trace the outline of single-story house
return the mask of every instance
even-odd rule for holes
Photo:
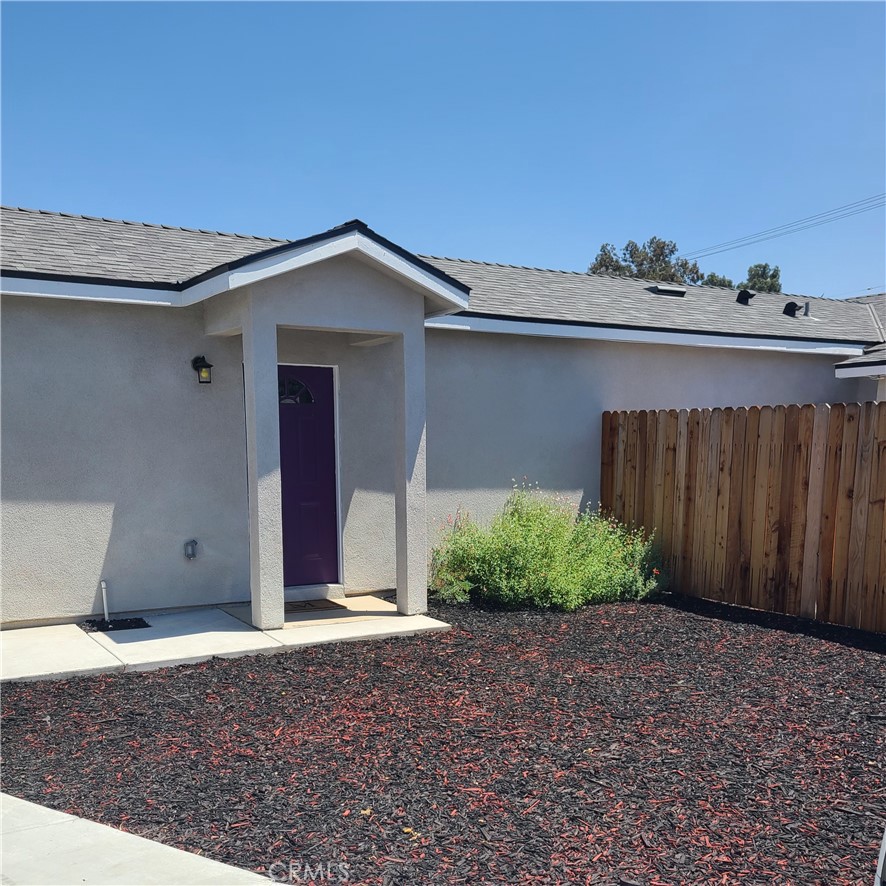
[[[250,601],[256,627],[282,627],[285,600],[394,589],[400,612],[416,614],[426,609],[428,550],[448,517],[461,507],[484,519],[502,505],[516,477],[594,505],[599,491],[601,413],[606,409],[672,408],[866,400],[886,397],[886,296],[842,301],[694,286],[416,255],[356,221],[293,242],[10,207],[2,212],[2,620],[6,626],[73,620],[101,611],[100,581],[105,580],[117,613]]]

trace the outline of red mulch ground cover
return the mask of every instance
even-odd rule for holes
[[[871,884],[886,811],[886,660],[876,651],[656,604],[600,606],[572,615],[440,610],[457,628],[447,634],[316,648],[271,656],[224,660],[155,672],[7,686],[3,696],[4,789],[16,795],[258,872],[293,862],[335,874],[347,863],[351,883],[566,882],[628,884],[738,883]]]

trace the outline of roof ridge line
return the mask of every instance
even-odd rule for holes
[[[872,317],[875,328],[879,330],[881,338],[881,343],[886,341],[886,327],[880,319],[874,309],[874,304],[870,302],[861,303],[865,307],[867,307]]]
[[[563,269],[551,268],[547,268],[487,261],[483,260],[461,258],[445,256],[419,255],[419,257],[432,261],[436,260],[457,262],[495,267],[508,268],[573,275],[584,276],[589,276],[588,272],[583,272]]]
[[[162,230],[168,230],[207,234],[245,240],[258,240],[276,243],[289,243],[294,241],[288,239],[196,228],[114,218],[91,216],[83,214],[7,205],[3,204],[0,209],[10,211],[93,221],[137,227],[143,227]]]

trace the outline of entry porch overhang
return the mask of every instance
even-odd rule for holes
[[[394,503],[390,528],[381,527],[381,536],[394,540],[393,551],[377,553],[394,561],[392,580],[385,585],[395,589],[397,611],[412,616],[427,610],[427,564],[425,446],[425,320],[429,314],[440,310],[440,304],[429,302],[425,286],[367,265],[363,257],[339,256],[333,259],[249,285],[209,300],[204,306],[205,331],[212,335],[240,335],[242,341],[249,520],[251,623],[264,631],[284,628],[283,510],[278,372],[279,365],[349,365],[352,379],[360,375],[359,360],[379,373],[378,386],[389,411],[363,414],[363,426],[341,427],[342,445],[353,451],[356,436],[373,437],[381,460],[391,459],[393,476],[390,487],[383,490]],[[344,549],[345,574],[339,578],[347,591],[382,590],[382,586],[349,585],[347,547],[359,542],[350,526],[343,526],[339,540]],[[338,409],[348,416],[355,408],[352,392],[341,386]],[[331,343],[321,361],[315,357],[323,337]],[[354,468],[343,456],[342,473]]]

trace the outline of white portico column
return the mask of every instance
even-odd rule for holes
[[[251,615],[254,626],[263,630],[283,628],[284,623],[284,601],[278,383],[277,352],[277,329],[273,322],[257,321],[251,301],[245,307],[242,329],[247,443],[247,468],[249,516]]]
[[[404,333],[399,343],[401,347],[399,399],[395,429],[396,439],[395,484],[397,608],[400,613],[411,615],[427,611],[427,580],[426,471],[426,421],[424,328],[420,327]]]

